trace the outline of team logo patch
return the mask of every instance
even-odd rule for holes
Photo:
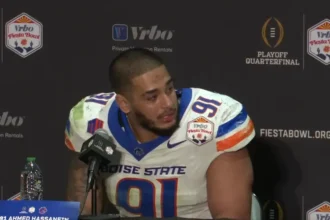
[[[138,147],[134,148],[134,154],[138,156],[142,156],[144,153],[143,149]]]
[[[48,210],[47,209],[46,207],[42,207],[40,208],[39,209],[39,214],[46,214]]]
[[[329,65],[330,63],[330,19],[326,19],[308,29],[307,39],[308,41],[308,46],[307,51],[309,55],[319,61],[325,65]]]
[[[103,126],[104,122],[102,120],[98,119],[94,119],[89,121],[88,122],[87,132],[91,134],[95,134],[93,133],[98,129],[103,128]]]
[[[326,201],[322,203],[311,209],[307,212],[306,220],[314,220],[329,219],[330,217],[330,203]]]
[[[6,47],[23,58],[25,58],[43,47],[43,27],[41,23],[26,13],[22,13],[16,17],[6,23]]]
[[[201,116],[189,122],[187,126],[187,135],[186,135],[188,140],[197,145],[200,146],[212,140],[213,139],[214,129],[214,123]]]

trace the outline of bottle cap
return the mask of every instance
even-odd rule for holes
[[[34,157],[27,157],[27,161],[29,162],[33,162],[37,159]]]

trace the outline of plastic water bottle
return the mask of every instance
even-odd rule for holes
[[[34,157],[28,157],[23,171],[21,172],[20,191],[21,196],[21,200],[43,200],[43,179],[41,170],[37,164],[36,163],[36,158]]]

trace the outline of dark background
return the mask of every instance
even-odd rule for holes
[[[35,156],[44,173],[45,183],[45,199],[64,200],[67,168],[70,154],[64,144],[64,129],[69,111],[82,97],[99,92],[108,92],[107,69],[110,62],[119,52],[112,50],[112,46],[170,47],[174,51],[170,53],[158,53],[166,60],[169,69],[177,81],[177,87],[199,87],[229,95],[243,103],[246,107],[255,123],[257,135],[250,148],[255,170],[255,192],[263,205],[270,200],[274,200],[281,204],[285,219],[306,219],[306,211],[325,201],[330,200],[328,169],[327,163],[330,154],[329,139],[287,138],[279,138],[261,137],[260,128],[310,130],[311,134],[316,130],[330,130],[330,106],[328,101],[330,73],[329,65],[325,65],[307,54],[307,29],[330,16],[329,9],[330,1],[255,1],[249,2],[227,1],[180,2],[170,1],[163,2],[145,1],[111,1],[99,3],[68,2],[20,1],[0,1],[1,15],[0,110],[0,117],[3,112],[8,112],[10,116],[23,117],[24,123],[20,126],[0,126],[0,133],[21,133],[25,138],[10,138],[0,137],[0,145],[2,152],[0,184],[3,190],[0,198],[7,199],[19,192],[19,175],[27,156]],[[27,13],[43,24],[43,47],[24,59],[5,47],[5,23],[23,12]],[[246,65],[245,58],[257,58],[257,51],[277,51],[288,52],[288,58],[299,60],[300,66]],[[284,39],[277,48],[269,48],[262,39],[261,30],[266,20],[271,17],[276,17],[284,27]],[[130,27],[137,26],[150,27],[157,24],[159,30],[174,30],[172,40],[133,40]],[[113,24],[127,24],[129,29],[127,41],[113,41],[112,28]],[[265,219],[269,219],[269,208],[265,207]],[[276,26],[274,20],[269,25]]]

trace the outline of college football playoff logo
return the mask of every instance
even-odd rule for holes
[[[264,204],[263,208],[264,218],[266,220],[283,220],[283,210],[281,206],[278,201],[273,200],[269,200]]]
[[[279,20],[276,18],[272,17],[268,19],[267,19],[262,28],[262,38],[264,42],[267,46],[271,48],[275,48],[279,46],[282,42],[284,37],[284,30],[283,26]]]

